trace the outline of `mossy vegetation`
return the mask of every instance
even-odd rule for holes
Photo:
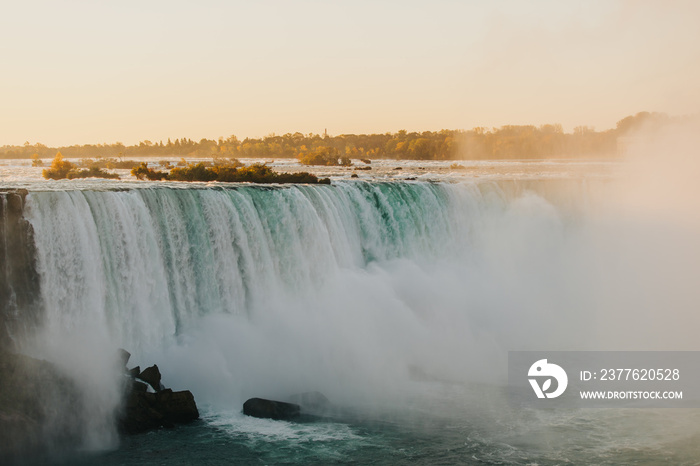
[[[131,170],[131,174],[135,176],[137,179],[142,180],[147,179],[153,181],[164,180],[168,180],[168,172],[159,171],[149,168],[146,162],[142,162],[139,166],[136,167]]]
[[[144,162],[130,172],[139,179],[196,182],[209,182],[213,181],[226,182],[279,183],[330,184],[329,178],[319,179],[314,175],[306,172],[292,173],[277,173],[265,164],[255,164],[248,166],[240,166],[236,163],[226,164],[220,164],[209,167],[204,163],[190,163],[183,167],[172,168],[169,173],[164,171],[157,171],[151,168]]]
[[[105,171],[100,168],[95,166],[85,169],[81,169],[77,167],[72,163],[64,159],[61,153],[58,152],[52,162],[51,167],[42,171],[43,178],[56,180],[63,179],[94,178],[119,179],[119,175]]]
[[[314,175],[307,172],[291,173],[277,173],[265,164],[254,164],[246,167],[236,159],[216,160],[212,163],[187,163],[184,159],[175,167],[167,163],[162,165],[171,171],[159,171],[149,167],[146,161],[134,166],[135,162],[129,161],[131,168],[131,174],[140,180],[147,179],[153,181],[159,180],[197,182],[209,182],[214,181],[225,182],[279,183],[330,184],[329,178],[319,179]],[[99,166],[106,164],[104,159],[101,164],[93,162],[88,168],[80,169],[74,164],[64,159],[60,151],[53,160],[50,168],[44,169],[42,173],[44,178],[56,180],[62,179],[95,178],[119,179],[119,175],[105,171]]]
[[[341,156],[340,152],[336,147],[322,146],[314,150],[306,152],[306,151],[301,152],[298,157],[300,162],[305,165],[339,166],[350,166],[351,162],[350,158],[344,155]]]
[[[88,158],[86,159],[82,159],[78,162],[78,166],[82,168],[118,169],[132,169],[138,166],[139,162],[132,160],[122,160],[115,158],[102,157],[95,159]]]

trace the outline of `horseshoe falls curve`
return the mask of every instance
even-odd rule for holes
[[[578,458],[564,443],[553,451],[541,449],[541,441],[518,446],[519,441],[543,430],[558,436],[558,426],[565,422],[579,439],[600,435],[617,424],[605,416],[545,413],[535,422],[528,413],[509,409],[503,387],[508,350],[600,348],[599,316],[615,307],[638,310],[639,301],[624,302],[606,288],[611,263],[630,271],[633,266],[608,251],[618,244],[597,237],[586,184],[569,182],[563,191],[545,182],[481,183],[371,182],[338,181],[329,186],[205,186],[183,189],[169,185],[137,189],[29,191],[23,216],[33,225],[42,312],[35,335],[23,344],[27,353],[53,360],[87,387],[88,405],[101,415],[84,418],[86,448],[116,447],[113,414],[120,400],[106,362],[120,346],[133,353],[131,365],[159,364],[166,387],[191,390],[202,410],[203,424],[157,435],[169,448],[216,439],[228,447],[212,447],[213,462],[234,456],[239,461],[318,463],[352,461],[389,463],[438,457],[448,462],[475,456],[543,462]],[[322,391],[336,406],[351,407],[353,413],[329,422],[293,424],[250,419],[240,413],[242,402],[251,397],[282,399],[306,391]],[[129,443],[99,461],[130,464],[142,449]],[[619,447],[614,438],[586,451],[585,458],[606,458]],[[649,445],[648,437],[619,432],[623,441]],[[678,433],[667,423],[658,423],[670,437]],[[643,417],[633,422],[652,425],[659,420]],[[184,446],[182,464],[195,460]],[[626,238],[627,229],[618,226],[614,237]],[[633,283],[619,293],[628,296]]]
[[[311,292],[342,270],[362,270],[372,263],[403,259],[417,260],[464,253],[470,241],[470,220],[479,220],[479,189],[427,184],[380,184],[350,183],[330,188],[320,187],[208,189],[139,189],[127,191],[64,191],[31,193],[27,216],[34,227],[46,316],[51,325],[66,329],[87,318],[102,322],[110,335],[135,349],[168,340],[188,332],[200,317],[217,314],[254,316],[275,305],[275,298],[299,296]]]
[[[299,186],[284,188],[240,187],[232,189],[183,189],[163,188],[108,191],[51,191],[30,193],[26,216],[34,227],[46,331],[59,340],[64,332],[99,334],[115,345],[129,348],[135,355],[193,343],[187,340],[211,320],[226,319],[234,335],[242,325],[281,333],[265,343],[271,353],[265,363],[277,370],[274,360],[297,359],[293,369],[319,371],[324,366],[336,377],[349,362],[382,372],[378,365],[401,362],[391,370],[404,371],[413,363],[409,355],[445,340],[445,331],[455,332],[455,342],[491,329],[478,327],[479,323],[498,325],[486,310],[495,303],[468,304],[488,294],[499,300],[521,299],[495,289],[487,274],[503,274],[496,260],[527,260],[496,250],[510,243],[509,250],[522,247],[523,255],[559,247],[564,229],[561,217],[549,203],[531,193],[513,201],[496,185],[429,183],[340,183],[334,186]],[[243,342],[228,344],[241,345],[234,354],[223,354],[228,364],[235,360],[259,363],[264,354],[248,354]],[[431,328],[442,335],[435,341],[423,332]],[[515,238],[502,236],[515,227],[523,234]],[[465,291],[485,286],[493,288],[469,295]],[[328,356],[336,352],[348,361]],[[499,278],[505,291],[507,276]],[[528,279],[513,276],[519,283]],[[236,376],[251,377],[243,371]]]

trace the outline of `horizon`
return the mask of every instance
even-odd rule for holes
[[[76,146],[105,146],[122,144],[128,147],[137,146],[145,142],[155,145],[169,141],[182,140],[189,140],[195,143],[199,143],[204,139],[211,141],[216,141],[235,136],[239,141],[252,140],[263,140],[270,137],[276,137],[300,133],[305,136],[326,136],[323,131],[319,132],[302,133],[301,131],[288,131],[283,133],[270,132],[261,136],[246,136],[234,134],[222,135],[214,137],[193,138],[185,136],[181,137],[170,136],[164,139],[155,140],[147,138],[137,141],[126,143],[121,139],[109,142],[91,142],[56,145],[45,144],[41,141],[32,142],[26,141],[22,144],[4,144],[0,147],[20,147],[28,144],[33,147],[38,144],[50,148],[66,148]],[[332,138],[344,136],[348,136],[397,134],[402,130],[409,134],[420,134],[426,132],[438,133],[444,131],[467,132],[482,128],[490,132],[495,132],[508,126],[521,127],[529,126],[540,129],[545,126],[561,126],[564,134],[573,134],[574,127],[568,131],[559,123],[549,123],[536,124],[506,124],[496,127],[476,126],[472,128],[446,128],[427,130],[408,130],[403,128],[398,130],[368,133],[354,133],[342,132],[337,134],[327,133],[328,137]],[[625,118],[634,116],[644,113],[665,115],[671,118],[695,118],[698,114],[682,115],[668,115],[664,113],[640,111],[620,118],[616,123]],[[597,132],[604,132],[616,130],[616,125],[610,128],[600,129],[587,125],[579,125],[590,128]]]
[[[696,114],[700,108],[700,61],[699,3],[682,0],[661,4],[620,0],[579,3],[542,0],[526,4],[510,0],[481,4],[449,1],[367,2],[272,1],[251,3],[210,0],[202,2],[96,3],[73,0],[58,5],[46,0],[5,5],[0,25],[6,71],[0,75],[3,103],[0,109],[0,145],[44,144],[51,147],[122,142],[127,145],[185,137],[196,141],[230,136],[260,138],[273,133],[383,134],[404,129],[408,132],[527,125],[561,124],[567,133],[577,126],[589,126],[600,132],[614,128],[618,119],[644,111],[681,115]]]

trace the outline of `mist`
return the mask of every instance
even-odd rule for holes
[[[465,204],[459,204],[460,214],[449,217],[459,235],[452,237],[448,254],[371,261],[366,265],[332,268],[319,285],[273,296],[263,308],[252,308],[244,315],[212,315],[204,317],[190,333],[148,357],[161,361],[178,385],[195,388],[204,401],[222,407],[236,406],[251,395],[284,399],[290,394],[318,389],[339,403],[403,405],[416,402],[415,392],[405,393],[409,385],[420,391],[436,388],[419,382],[505,385],[508,350],[698,350],[696,331],[699,318],[695,310],[700,295],[695,283],[700,271],[699,217],[693,201],[698,198],[697,175],[697,126],[694,122],[638,132],[615,176],[604,180],[571,180],[567,186],[554,188],[545,182],[513,190],[492,186],[482,189],[467,214]]]
[[[698,350],[696,328],[700,321],[696,310],[700,292],[695,284],[700,272],[700,216],[696,203],[700,193],[697,181],[700,165],[698,158],[698,119],[692,119],[685,122],[670,124],[654,130],[643,128],[630,135],[631,144],[626,154],[623,175],[604,190],[595,201],[598,205],[586,239],[594,258],[594,290],[597,303],[597,332],[603,349],[611,348],[637,350]]]
[[[204,412],[237,411],[250,396],[284,400],[296,393],[319,390],[338,405],[391,408],[430,406],[440,387],[462,387],[468,393],[506,385],[508,350],[696,350],[698,292],[695,282],[700,273],[699,216],[693,204],[698,197],[695,123],[639,133],[617,174],[605,179],[528,182],[490,182],[378,184],[343,182],[334,187],[273,190],[247,188],[239,191],[148,189],[119,192],[31,192],[26,213],[35,230],[45,314],[43,325],[22,347],[28,354],[51,360],[82,385],[85,408],[75,415],[84,432],[83,449],[113,448],[117,441],[114,421],[121,397],[113,357],[118,346],[134,353],[129,366],[159,364],[166,387],[191,390]],[[492,425],[508,408],[489,405],[484,426]]]

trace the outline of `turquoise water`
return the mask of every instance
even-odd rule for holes
[[[621,322],[644,306],[629,290],[650,289],[659,281],[653,269],[617,254],[616,241],[629,246],[629,231],[635,232],[634,257],[654,258],[655,243],[641,242],[637,224],[623,225],[597,217],[598,207],[586,183],[526,183],[462,182],[458,183],[337,181],[332,186],[200,186],[186,190],[169,185],[142,188],[105,184],[103,189],[31,190],[25,214],[34,227],[44,313],[42,327],[24,345],[27,353],[54,361],[83,386],[86,410],[75,414],[85,430],[81,456],[52,460],[63,464],[366,464],[622,464],[693,463],[697,457],[698,420],[695,412],[629,410],[535,411],[512,407],[504,392],[508,350],[600,349],[606,342],[599,333],[601,320],[619,312]],[[105,364],[119,346],[134,354],[129,366],[159,364],[165,386],[191,390],[202,410],[202,419],[191,425],[118,439],[112,422],[119,403],[116,380]],[[337,408],[320,418],[306,417],[297,423],[254,419],[241,415],[242,402],[253,396],[282,400],[305,391],[322,391]]]
[[[122,439],[119,449],[109,452],[91,453],[71,458],[63,464],[141,465],[238,464],[472,464],[517,465],[595,464],[608,465],[631,464],[696,464],[698,451],[697,436],[687,435],[695,429],[700,414],[618,410],[560,411],[543,412],[508,409],[491,397],[474,404],[473,389],[451,387],[443,391],[440,402],[434,399],[429,409],[407,408],[400,410],[350,409],[334,418],[307,418],[297,422],[275,421],[247,417],[238,412],[205,409],[201,420],[193,424]],[[444,404],[450,404],[450,412],[442,411]],[[457,404],[471,398],[471,404]]]

